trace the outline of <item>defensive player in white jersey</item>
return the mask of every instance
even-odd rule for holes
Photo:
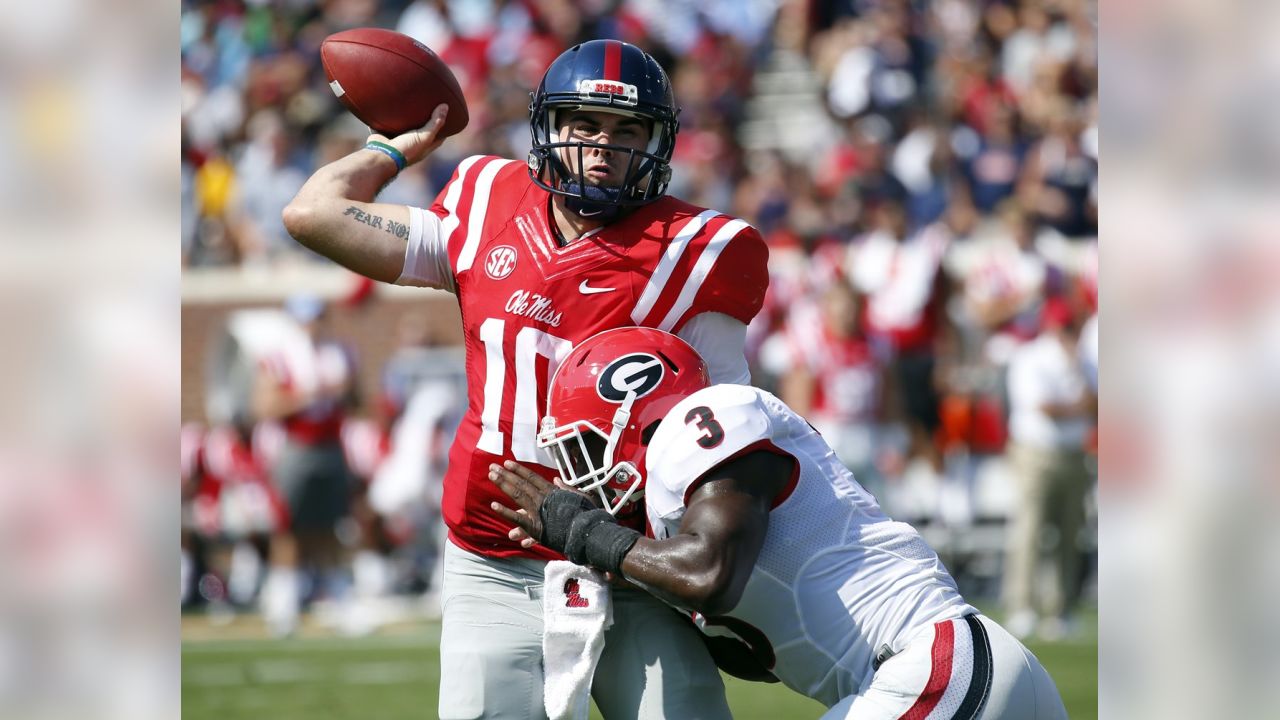
[[[749,382],[744,351],[746,326],[760,309],[767,284],[767,250],[757,230],[741,220],[666,195],[679,118],[669,79],[655,59],[633,46],[611,39],[573,46],[550,65],[530,105],[533,148],[527,162],[488,156],[466,157],[429,209],[373,202],[375,195],[405,163],[419,162],[434,150],[447,107],[440,106],[428,127],[393,138],[371,137],[379,143],[317,170],[285,211],[285,226],[300,243],[368,277],[397,284],[442,288],[458,296],[466,349],[468,406],[451,447],[441,503],[449,533],[443,559],[440,718],[543,718],[542,587],[546,563],[559,557],[544,546],[525,548],[507,537],[507,524],[488,507],[503,495],[487,480],[488,465],[514,459],[553,477],[555,468],[535,442],[551,376],[573,345],[605,329],[634,325],[660,327],[684,337],[704,354],[717,381]],[[595,686],[596,703],[607,718],[729,717],[722,682],[697,630],[653,597],[636,590],[614,594],[614,623],[607,633],[598,671],[612,680]],[[621,519],[643,529],[643,514]]]
[[[705,631],[731,629],[750,647],[757,661],[785,685],[829,706],[824,718],[889,719],[1066,718],[1060,695],[1035,656],[1004,630],[964,601],[936,554],[910,525],[888,519],[813,428],[774,396],[758,388],[729,384],[711,386],[698,352],[673,335],[646,327],[607,330],[575,347],[554,377],[539,442],[555,452],[566,489],[555,487],[515,463],[491,467],[490,478],[520,506],[514,511],[496,503],[493,509],[517,525],[511,537],[561,550],[571,561],[616,575],[695,615]],[[642,534],[614,522],[614,514],[643,497],[650,533]]]

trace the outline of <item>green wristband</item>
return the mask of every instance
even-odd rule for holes
[[[366,144],[365,149],[374,150],[383,153],[392,159],[395,163],[397,167],[397,172],[402,170],[408,165],[407,160],[403,154],[397,149],[389,144],[377,141],[370,141]]]

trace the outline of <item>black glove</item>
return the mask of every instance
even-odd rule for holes
[[[539,508],[539,515],[542,525],[542,544],[564,555],[573,563],[620,575],[622,560],[641,535],[637,531],[620,526],[611,514],[596,507],[585,495],[557,488],[547,495]]]
[[[557,488],[546,496],[539,508],[539,516],[542,526],[541,544],[564,555],[568,541],[570,528],[575,518],[582,513],[596,509],[595,505],[583,494],[563,489]]]

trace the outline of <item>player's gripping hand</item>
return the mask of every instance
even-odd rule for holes
[[[403,133],[390,139],[378,133],[370,134],[368,141],[376,141],[390,144],[404,155],[407,165],[412,165],[427,157],[444,142],[445,138],[438,135],[444,125],[449,105],[442,103],[434,109],[431,119],[423,127]]]
[[[617,575],[623,558],[639,536],[635,531],[619,526],[613,516],[601,509],[585,494],[553,485],[532,471],[510,460],[502,466],[491,464],[489,478],[520,507],[514,511],[496,502],[490,504],[494,512],[517,526],[509,536],[517,540],[519,531],[580,565],[589,565]],[[533,543],[522,542],[522,546],[527,547]]]
[[[506,461],[503,466],[491,463],[489,478],[519,506],[514,511],[494,501],[490,507],[503,518],[516,524],[509,537],[519,539],[523,547],[528,547],[537,541],[562,554],[569,526],[578,514],[596,508],[585,494],[557,487],[529,469],[513,461]]]

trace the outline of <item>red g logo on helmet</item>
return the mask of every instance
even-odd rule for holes
[[[637,398],[644,397],[660,384],[665,374],[664,364],[658,357],[645,353],[632,353],[618,358],[604,368],[597,383],[597,392],[604,400],[615,403],[623,403],[629,393],[634,392]]]
[[[494,248],[489,252],[485,264],[486,275],[495,280],[500,280],[511,274],[516,264],[516,251],[512,246],[503,245]]]

